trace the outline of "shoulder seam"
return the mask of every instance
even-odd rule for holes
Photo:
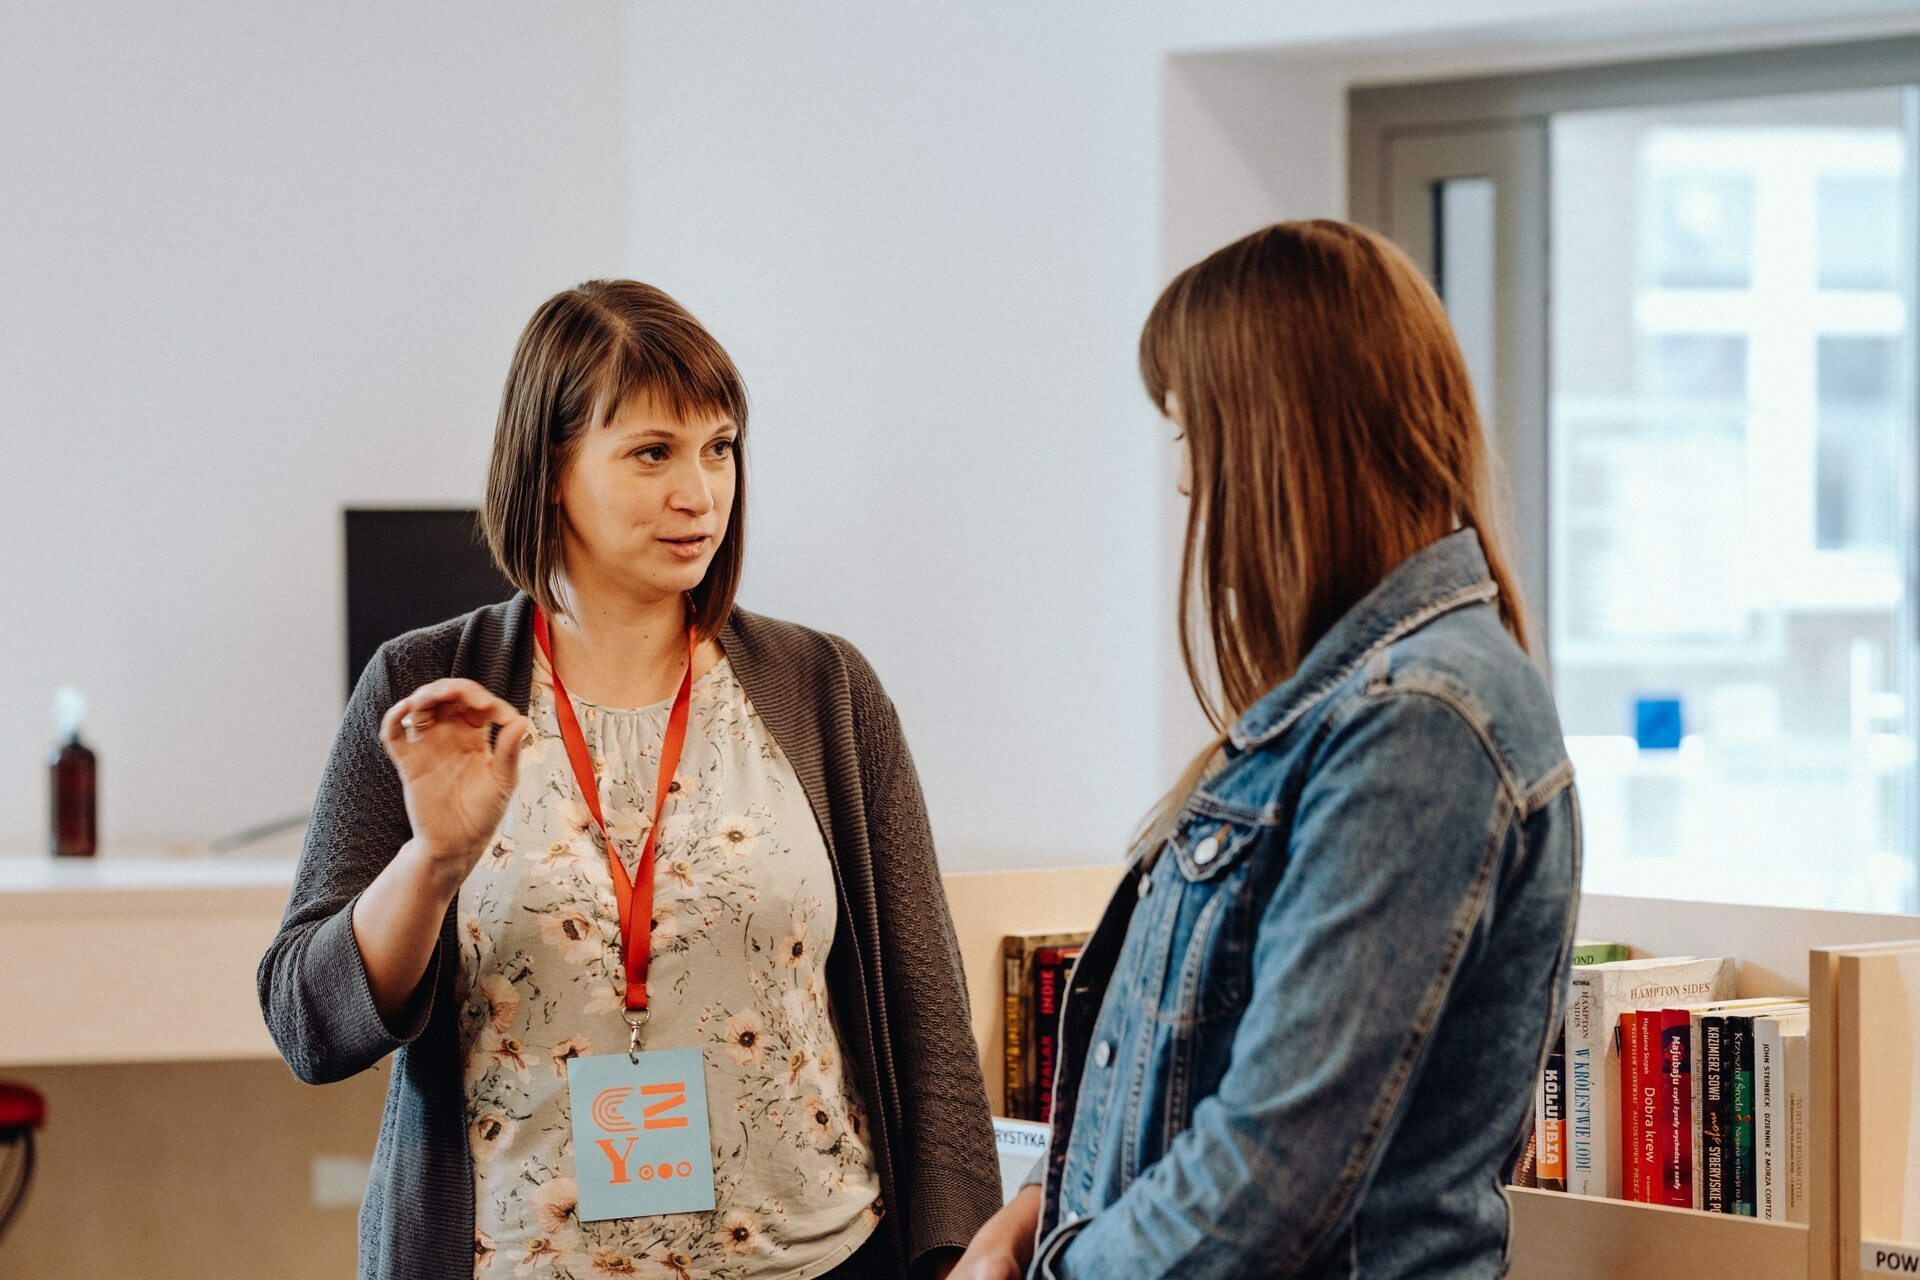
[[[1360,695],[1362,699],[1382,700],[1397,695],[1428,698],[1448,708],[1473,734],[1481,746],[1500,781],[1504,793],[1513,808],[1524,810],[1528,794],[1487,731],[1462,700],[1445,687],[1423,683],[1396,683],[1379,687],[1369,687]]]
[[[1525,800],[1524,817],[1530,817],[1553,800],[1563,791],[1571,787],[1574,780],[1575,772],[1572,760],[1564,760],[1550,771],[1526,793]]]

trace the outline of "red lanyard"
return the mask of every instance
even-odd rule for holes
[[[696,638],[690,626],[687,641],[687,669],[674,701],[661,753],[653,817],[634,876],[630,878],[605,827],[592,760],[553,656],[548,625],[544,612],[536,607],[534,622],[535,638],[551,669],[557,717],[572,770],[591,817],[603,838],[620,919],[626,985],[625,1005],[637,1041],[640,1026],[648,1007],[647,975],[649,970],[657,836],[668,795],[685,741],[691,698]]]

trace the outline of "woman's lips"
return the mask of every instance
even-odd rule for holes
[[[696,560],[704,554],[711,541],[709,536],[702,535],[683,539],[661,539],[662,544],[676,557],[688,561]]]

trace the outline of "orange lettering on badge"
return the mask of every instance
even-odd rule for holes
[[[591,1107],[591,1116],[595,1124],[604,1131],[611,1133],[634,1132],[634,1125],[619,1114],[619,1108],[633,1091],[628,1085],[604,1090],[595,1097]]]
[[[643,1111],[643,1128],[649,1130],[685,1127],[689,1124],[686,1116],[670,1117],[664,1115],[685,1105],[686,1099],[684,1081],[642,1086],[642,1096],[658,1097],[662,1099],[645,1107]]]
[[[626,1168],[626,1158],[630,1153],[638,1137],[627,1137],[624,1151],[616,1153],[611,1139],[598,1139],[597,1145],[609,1159],[611,1167],[611,1175],[609,1185],[623,1184],[629,1181]]]

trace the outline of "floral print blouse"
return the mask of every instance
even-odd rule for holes
[[[627,1049],[617,908],[599,834],[579,793],[559,732],[550,667],[536,649],[529,716],[533,727],[508,813],[459,894],[460,992],[469,1140],[475,1168],[475,1276],[587,1280],[625,1275],[700,1280],[818,1276],[848,1258],[872,1234],[882,1211],[866,1121],[847,1075],[823,971],[837,921],[833,873],[821,834],[799,781],[724,658],[695,682],[686,746],[665,812],[657,862],[646,1048],[703,1048],[717,1188],[715,1211],[590,1222],[579,1221],[567,1095],[568,1059]],[[574,701],[598,777],[603,815],[631,875],[649,823],[670,702],[632,711]]]

